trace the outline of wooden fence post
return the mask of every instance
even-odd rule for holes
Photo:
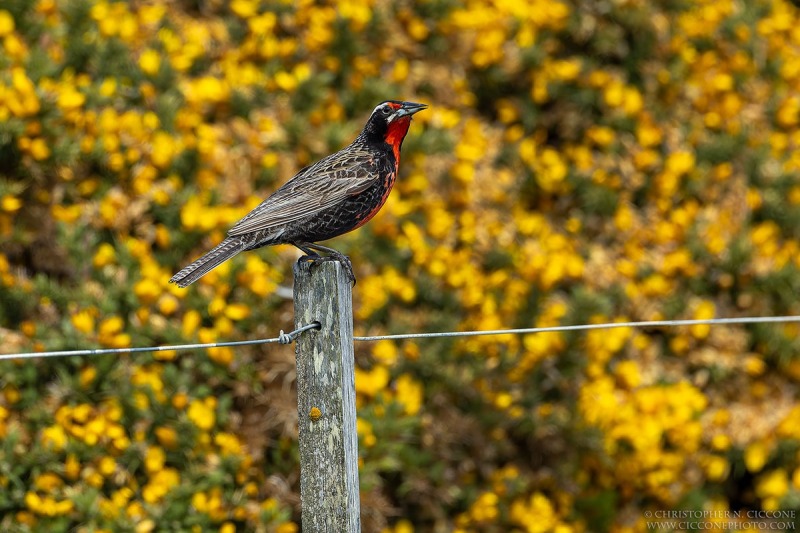
[[[296,339],[296,350],[301,488],[302,533],[360,533],[360,509],[354,375],[352,300],[351,284],[344,270],[338,262],[312,263],[299,261],[294,268],[295,326],[299,328],[315,321],[321,322],[321,329],[307,331]]]

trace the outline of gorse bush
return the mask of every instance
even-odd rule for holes
[[[0,5],[0,334],[3,352],[178,344],[273,337],[294,322],[286,290],[298,252],[289,245],[241,254],[185,291],[167,283],[170,275],[222,239],[229,227],[299,169],[350,142],[376,104],[391,97],[427,103],[406,139],[397,187],[379,216],[333,245],[351,256],[359,281],[354,290],[356,334],[506,328],[613,321],[800,314],[800,11],[789,1],[496,0],[401,2],[271,2],[264,0],[141,2],[7,0]],[[733,521],[724,511],[788,511],[800,508],[800,348],[797,325],[705,326],[363,343],[356,344],[363,523],[365,531],[616,532],[648,530],[648,518],[660,510],[719,511],[708,520]],[[0,374],[0,528],[4,531],[299,531],[299,497],[293,352],[288,347],[261,347],[3,362]]]

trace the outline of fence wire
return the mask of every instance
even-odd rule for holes
[[[558,326],[499,330],[490,330],[400,334],[368,336],[355,336],[354,341],[370,341],[449,337],[462,337],[486,335],[525,334],[530,334],[548,332],[560,332],[620,328],[625,327],[632,328],[693,326],[698,325],[710,325],[800,322],[800,316],[775,316],[773,317],[751,317],[729,318],[699,319],[622,322]]]
[[[281,330],[278,337],[273,338],[198,344],[167,345],[148,347],[136,347],[105,349],[92,349],[23,353],[0,354],[0,361],[12,359],[59,357],[74,356],[91,356],[117,354],[172,351],[180,350],[203,349],[226,347],[254,345],[274,343],[289,344],[294,341],[296,337],[308,330],[320,328],[320,323],[316,321],[288,333]]]
[[[549,332],[564,332],[619,328],[657,328],[704,325],[732,325],[800,322],[800,316],[770,316],[768,317],[746,317],[626,322],[619,322],[492,330],[454,331],[441,332],[396,334],[365,336],[354,336],[353,340],[359,342],[371,342],[383,340],[397,340],[506,335],[534,334]],[[278,337],[262,339],[209,343],[104,349],[89,349],[0,354],[0,360],[50,358],[55,357],[84,356],[190,350],[268,344],[272,343],[289,344],[306,331],[322,329],[320,322],[315,321],[288,333],[280,331]]]

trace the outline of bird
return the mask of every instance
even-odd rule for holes
[[[216,267],[242,252],[270,245],[289,244],[299,248],[304,254],[298,261],[339,261],[353,285],[356,281],[350,259],[339,251],[317,243],[331,239],[359,228],[375,216],[387,200],[398,175],[401,147],[414,114],[427,108],[427,104],[395,100],[386,100],[375,107],[361,132],[350,145],[304,168],[230,228],[224,240],[208,252],[172,276],[169,281],[184,289]]]

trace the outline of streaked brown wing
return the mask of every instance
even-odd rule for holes
[[[336,204],[346,198],[364,191],[372,185],[379,177],[378,164],[367,151],[357,150],[352,146],[345,152],[337,152],[302,170],[233,226],[228,232],[228,236],[235,236],[257,231],[275,229],[287,223],[307,217]]]

